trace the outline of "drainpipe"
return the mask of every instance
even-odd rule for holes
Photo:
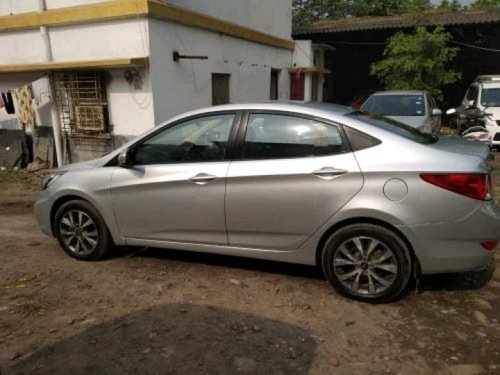
[[[53,85],[52,75],[49,73],[49,85],[51,101],[51,116],[53,132],[56,154],[56,158],[57,166],[61,167],[63,164],[62,150],[61,133],[59,118],[55,102],[55,93]],[[53,60],[52,50],[50,41],[50,37],[46,26],[40,26],[40,33],[45,47],[44,50],[44,58],[45,62],[52,62]],[[38,8],[39,12],[44,12],[46,9],[46,0],[38,0]]]

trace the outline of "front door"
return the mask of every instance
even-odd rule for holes
[[[231,131],[235,125],[237,116],[233,113],[223,113],[184,121],[168,127],[141,141],[130,149],[133,166],[127,168],[115,167],[112,177],[111,188],[115,216],[122,236],[126,238],[194,243],[227,244],[224,207],[225,189],[225,180],[229,165],[226,159],[226,151]]]
[[[226,209],[229,240],[231,246],[288,251],[296,249],[343,207],[362,188],[363,178],[353,153],[349,151],[340,127],[310,119],[290,115],[264,114],[255,113],[249,115],[241,160],[232,162],[227,177]]]

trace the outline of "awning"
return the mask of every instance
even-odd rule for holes
[[[99,60],[85,61],[52,62],[46,63],[24,64],[0,65],[0,76],[6,73],[25,73],[41,72],[42,74],[49,71],[70,70],[81,69],[114,68],[137,66],[144,66],[149,65],[149,57],[137,57],[135,58],[123,58]]]

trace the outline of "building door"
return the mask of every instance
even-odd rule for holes
[[[212,105],[221,105],[230,103],[230,74],[224,74],[212,73]]]
[[[305,88],[305,74],[301,72],[296,72],[291,75],[290,80],[290,99],[293,100],[303,101],[304,100]]]
[[[278,100],[279,82],[279,78],[280,70],[276,69],[271,69],[270,93],[270,100]]]

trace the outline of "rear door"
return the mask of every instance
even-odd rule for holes
[[[349,149],[340,126],[293,114],[251,112],[247,117],[240,131],[237,149],[240,159],[231,162],[227,177],[226,200],[226,218],[229,246],[283,250],[293,250],[297,248],[346,204],[361,188],[363,179],[353,153]]]

